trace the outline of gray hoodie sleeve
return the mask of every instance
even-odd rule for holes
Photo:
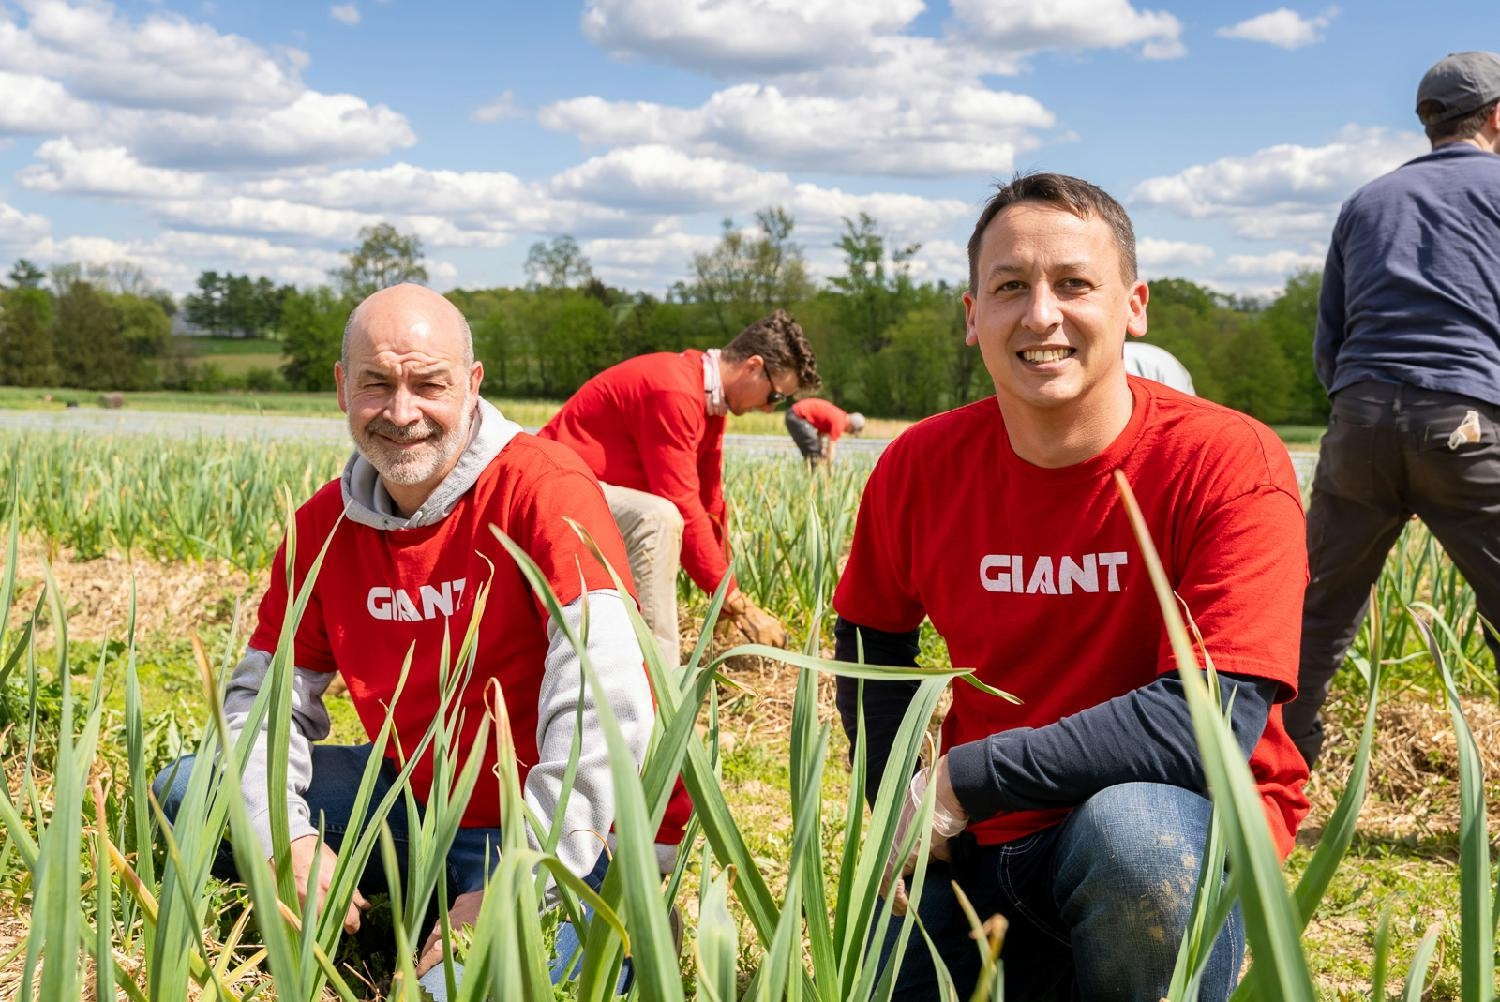
[[[311,742],[328,737],[330,722],[322,696],[334,676],[330,673],[294,668],[292,675],[292,724],[287,752],[287,788],[276,795],[284,796],[288,807],[290,840],[316,833],[303,794],[311,780]],[[253,744],[242,778],[242,792],[250,819],[265,858],[272,858],[270,811],[272,793],[268,788],[268,742],[263,728]],[[250,648],[232,673],[223,700],[232,741],[237,741],[269,670],[272,657],[269,652]]]
[[[643,763],[654,725],[654,706],[641,652],[620,594],[612,590],[595,590],[564,607],[562,615],[575,634],[580,632],[584,600],[589,604],[588,654],[604,692],[599,693],[585,683],[577,653],[558,624],[550,619],[547,624],[549,644],[539,696],[537,735],[538,761],[529,772],[523,793],[529,807],[545,822],[554,819],[581,707],[582,739],[576,779],[564,816],[556,854],[573,873],[587,876],[598,859],[615,818],[615,795],[609,771],[608,751],[595,698],[603,694],[620,725],[637,768]]]

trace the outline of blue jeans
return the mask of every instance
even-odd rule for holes
[[[373,746],[312,745],[312,779],[304,795],[314,828],[322,824],[327,845],[337,852],[351,826],[354,803]],[[497,864],[501,833],[499,828],[459,828],[446,857],[446,874],[450,896],[483,889],[488,872]],[[168,820],[175,820],[187,791],[195,756],[180,757],[160,772],[153,783],[153,790]],[[411,837],[404,807],[400,802],[386,815],[402,874],[405,870]],[[552,968],[554,981],[561,979],[569,961],[580,948],[578,936],[571,923],[564,923],[559,931]],[[358,881],[359,890],[366,895],[389,892],[385,872],[377,853]],[[381,764],[369,806],[376,806],[396,781],[397,769],[388,761]],[[238,876],[229,845],[220,846],[212,869],[216,878],[235,880]],[[443,975],[440,965],[420,980],[438,1002],[444,1002]],[[597,891],[607,871],[608,856],[602,852],[593,872],[584,878]],[[436,913],[430,910],[429,922],[436,922]]]
[[[929,863],[918,913],[953,976],[960,999],[969,997],[979,975],[979,958],[967,919],[949,885],[956,880],[982,919],[999,912],[1009,923],[1001,953],[1006,999],[1160,999],[1166,994],[1189,917],[1211,813],[1210,801],[1190,791],[1169,785],[1134,783],[1106,788],[1076,809],[1062,823],[1006,844],[982,847],[967,839],[955,840],[952,861]],[[1237,906],[1215,941],[1202,985],[1202,1000],[1227,999],[1237,982],[1244,945],[1242,922]],[[927,947],[913,931],[896,981],[896,1000],[939,999],[936,976]],[[894,949],[900,923],[893,922],[882,950],[882,965]]]

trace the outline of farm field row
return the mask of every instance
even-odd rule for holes
[[[123,840],[133,805],[130,776],[147,775],[197,740],[207,724],[194,640],[217,670],[236,659],[290,499],[300,500],[339,469],[346,447],[289,443],[165,442],[136,437],[88,439],[33,434],[5,441],[0,466],[18,501],[3,500],[0,525],[15,515],[21,533],[0,558],[0,568],[14,559],[14,597],[0,631],[0,656],[24,652],[0,680],[0,720],[11,803],[33,805],[19,829],[44,842],[60,818],[77,811],[80,838],[71,849],[85,872],[96,872],[92,795],[62,779],[56,737],[83,728],[89,689],[99,680],[98,776],[106,810]],[[1500,715],[1494,708],[1493,670],[1478,638],[1472,598],[1421,526],[1412,526],[1382,581],[1377,603],[1387,625],[1374,652],[1363,635],[1337,687],[1328,760],[1311,785],[1314,808],[1286,871],[1290,881],[1302,877],[1351,773],[1366,693],[1360,670],[1374,659],[1388,666],[1376,721],[1371,786],[1354,838],[1302,940],[1318,998],[1358,998],[1370,992],[1380,917],[1389,914],[1389,968],[1399,983],[1430,927],[1438,936],[1426,998],[1460,998],[1461,750],[1438,678],[1401,609],[1416,600],[1430,603],[1454,632],[1443,643],[1465,715],[1484,762],[1500,761]],[[768,659],[742,656],[725,665],[698,722],[713,739],[714,767],[743,840],[744,864],[763,876],[770,902],[788,909],[791,887],[811,888],[795,858],[817,873],[830,910],[850,907],[839,884],[850,785],[845,745],[833,711],[830,680]],[[869,461],[852,455],[832,476],[811,481],[795,460],[732,458],[726,475],[739,577],[792,627],[794,648],[829,655],[827,605]],[[0,823],[0,941],[24,946],[41,888],[16,828]],[[211,881],[197,905],[209,916],[207,961],[252,956],[231,927],[250,892]],[[391,970],[389,949],[366,935],[341,944],[337,959],[356,998],[382,998]],[[85,925],[113,909],[110,931],[128,969],[149,977],[141,936],[147,920],[117,882],[116,899],[78,914]],[[738,985],[742,989],[775,951],[766,919],[736,897],[728,903],[737,939]],[[696,931],[715,928],[700,910],[724,860],[706,869],[696,855],[684,874],[688,940],[681,974],[690,992],[699,976]],[[822,857],[809,858],[796,801],[811,780],[820,798]],[[27,956],[0,951],[0,998],[15,995]],[[57,663],[71,665],[76,720],[62,721]],[[831,720],[821,772],[807,772],[806,741]],[[336,706],[334,739],[358,740],[359,726],[347,703]],[[26,628],[50,573],[60,602],[55,617],[43,606],[33,633]],[[700,623],[708,610],[703,596],[683,587],[684,623]],[[946,669],[946,653],[930,629],[924,637],[923,664]],[[267,976],[242,970],[233,990],[242,994]],[[125,641],[133,593],[136,621],[133,646]],[[131,677],[140,685],[134,716],[129,705]],[[275,998],[312,998],[277,985]],[[689,624],[684,649],[697,639]]]

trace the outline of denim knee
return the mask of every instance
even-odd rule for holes
[[[189,781],[195,761],[195,756],[190,754],[176,759],[161,770],[152,782],[151,791],[169,822],[175,820],[187,792]]]

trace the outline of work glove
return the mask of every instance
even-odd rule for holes
[[[930,851],[932,856],[939,859],[948,859],[948,841],[966,828],[968,820],[947,779],[947,764],[944,756],[931,770],[921,769],[912,778],[901,812],[881,880],[881,895],[891,898],[893,915],[905,915],[908,905],[904,877],[914,872],[919,859],[921,836],[917,837],[904,857],[900,855],[902,846],[918,816],[929,779],[929,773],[939,776],[931,822],[932,837]]]
[[[740,630],[749,642],[782,648],[786,647],[788,638],[786,628],[772,615],[752,602],[744,592],[737,588],[726,597],[720,612],[720,622],[729,621]]]

